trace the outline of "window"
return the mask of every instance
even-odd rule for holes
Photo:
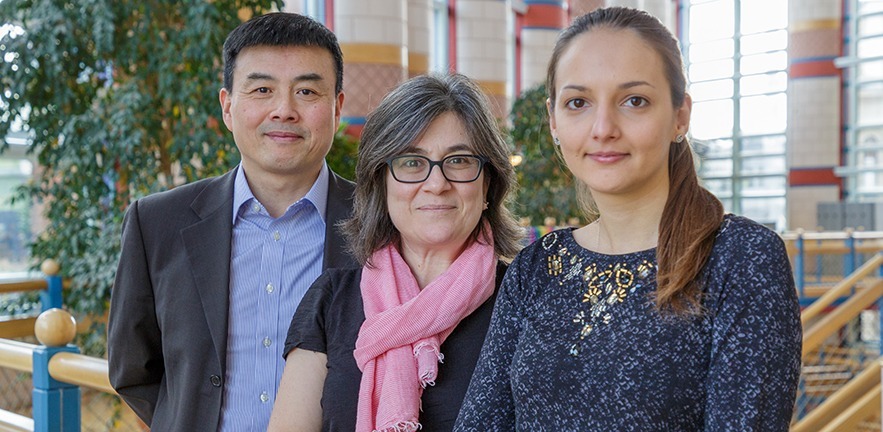
[[[29,265],[29,256],[28,243],[33,241],[32,226],[32,209],[29,200],[18,200],[13,204],[10,200],[15,193],[17,188],[31,178],[34,166],[27,152],[26,132],[13,132],[5,138],[10,147],[0,155],[0,273],[4,274],[26,272]]]
[[[431,37],[431,55],[429,68],[431,72],[442,73],[446,73],[450,70],[449,53],[449,26],[450,12],[447,0],[432,0],[433,13],[433,19]]]
[[[845,97],[848,117],[846,136],[846,166],[837,172],[845,177],[846,196],[849,201],[862,202],[880,201],[883,197],[883,0],[852,0],[847,3],[851,11],[848,15],[852,21],[848,27],[851,34],[848,35],[848,56],[837,60],[838,65],[846,68],[847,84]]]
[[[685,56],[690,93],[694,101],[690,133],[701,159],[699,172],[705,186],[722,200],[727,211],[747,216],[759,222],[781,229],[785,227],[787,171],[785,156],[787,116],[787,83],[788,7],[787,0],[690,0],[682,9],[681,41]]]

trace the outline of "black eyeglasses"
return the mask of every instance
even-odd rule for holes
[[[472,182],[478,179],[484,164],[489,161],[486,157],[474,155],[451,155],[444,158],[440,161],[435,161],[421,155],[403,155],[391,158],[386,161],[393,176],[400,183],[419,183],[427,180],[434,166],[439,166],[443,175],[449,182],[464,183]]]

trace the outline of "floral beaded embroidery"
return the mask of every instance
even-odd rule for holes
[[[582,303],[588,303],[589,309],[580,311],[572,321],[580,326],[578,338],[570,348],[570,354],[577,357],[582,349],[585,338],[599,325],[608,324],[612,319],[609,308],[624,301],[628,295],[643,287],[654,276],[655,264],[645,260],[635,269],[629,269],[626,264],[610,264],[602,269],[597,264],[593,263],[585,267],[582,277],[588,286],[582,297]]]
[[[586,289],[581,298],[581,303],[588,303],[588,310],[580,310],[572,321],[580,326],[577,340],[573,343],[569,351],[571,355],[578,356],[582,349],[584,340],[597,326],[607,324],[613,319],[609,309],[626,299],[628,295],[643,287],[648,283],[655,280],[655,263],[645,260],[634,269],[624,263],[610,264],[601,269],[596,263],[583,264],[584,259],[577,254],[571,254],[566,246],[558,242],[558,232],[554,232],[542,238],[542,247],[551,253],[547,258],[547,271],[549,275],[557,278],[560,286],[575,279],[580,279],[586,283]]]

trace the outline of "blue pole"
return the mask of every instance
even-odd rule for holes
[[[46,276],[47,285],[47,289],[40,292],[41,308],[41,312],[54,308],[61,308],[63,303],[62,292],[62,278],[58,275],[54,275],[52,276]]]
[[[804,290],[805,281],[804,244],[803,233],[799,231],[795,244],[796,248],[795,263],[795,281],[798,291],[799,297],[801,300],[805,299],[805,288]]]
[[[845,241],[846,244],[847,252],[844,256],[844,263],[843,276],[844,278],[848,276],[855,270],[856,266],[855,241],[852,230],[847,230],[848,235]],[[855,287],[853,286],[851,291],[851,295],[855,295]]]
[[[50,376],[48,368],[50,359],[57,353],[62,352],[79,353],[79,347],[70,345],[59,347],[53,347],[39,346],[33,350],[33,415],[35,432],[80,432],[80,390],[78,386],[57,381]]]

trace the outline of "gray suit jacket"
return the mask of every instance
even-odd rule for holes
[[[153,431],[215,431],[219,424],[226,364],[229,295],[229,268],[231,252],[234,170],[222,176],[202,180],[143,198],[130,205],[123,222],[122,251],[112,293],[108,327],[108,354],[110,382],[125,401]],[[331,172],[326,213],[326,238],[323,268],[355,266],[354,261],[344,251],[345,242],[335,227],[338,221],[351,216],[353,184]]]

